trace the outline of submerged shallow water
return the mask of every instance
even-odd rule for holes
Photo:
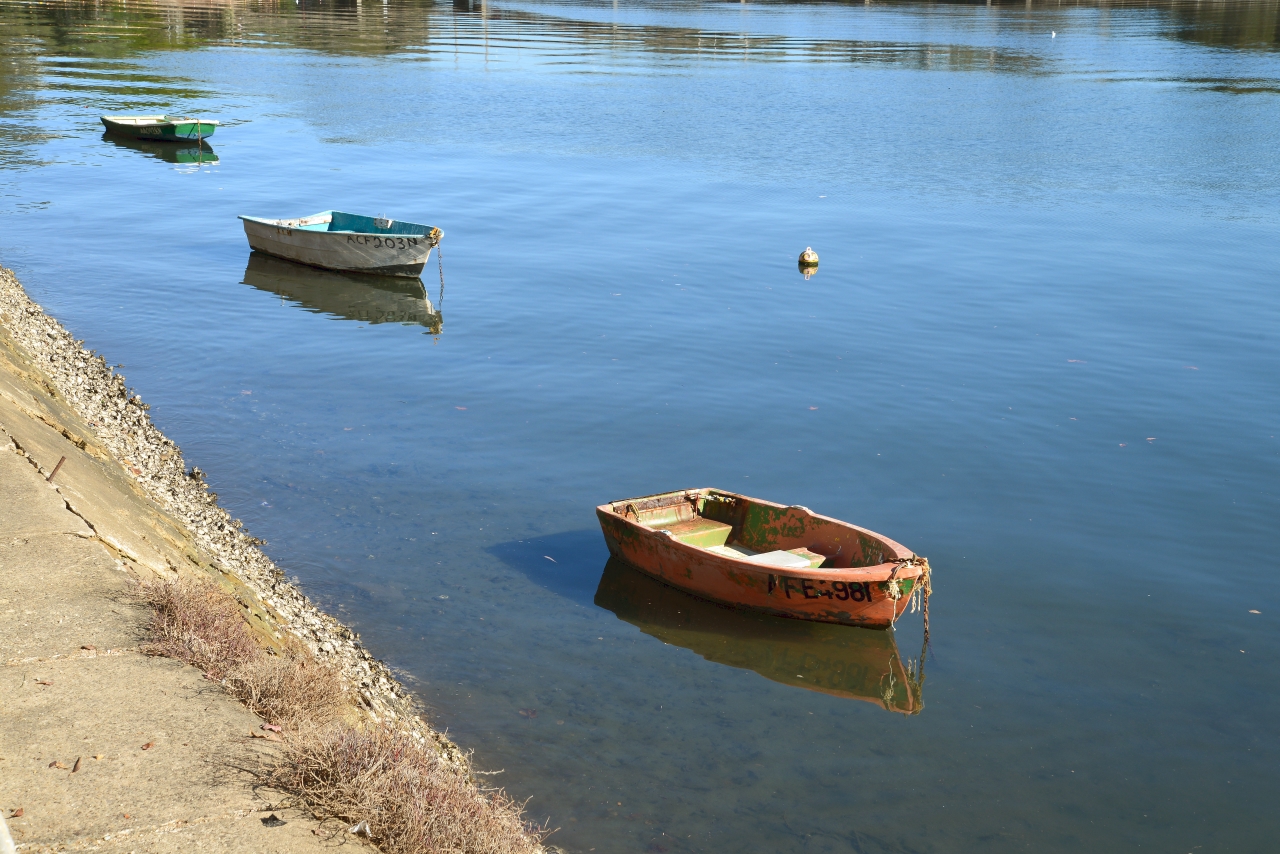
[[[158,421],[278,562],[408,679],[450,734],[574,851],[1267,851],[1275,838],[1278,584],[1276,578],[1280,411],[1276,393],[1280,183],[1280,3],[1080,5],[625,3],[2,3],[0,101],[0,258],[51,313],[122,367]],[[608,561],[592,510],[607,500],[698,485],[733,489],[860,523],[931,558],[933,641],[921,686],[907,670],[921,652],[918,616],[890,635],[752,617],[688,599]],[[425,292],[373,286],[251,257],[235,214],[294,217],[330,207],[431,223],[444,229],[443,268],[424,271]],[[191,112],[223,121],[206,152],[121,143],[101,135],[100,113]],[[808,281],[795,268],[806,244],[823,259]]]

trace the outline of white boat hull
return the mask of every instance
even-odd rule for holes
[[[242,219],[249,244],[255,250],[308,265],[330,269],[392,276],[419,277],[436,242],[425,236],[380,235],[309,230]]]

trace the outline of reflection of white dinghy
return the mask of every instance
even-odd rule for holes
[[[370,324],[391,323],[421,325],[434,335],[442,332],[442,315],[427,296],[422,280],[321,270],[256,252],[250,254],[242,282],[255,288],[277,294],[310,311]]]
[[[310,216],[292,219],[275,219],[241,216],[250,246],[255,250],[313,266],[329,269],[397,276],[418,277],[429,258],[431,249],[438,245],[442,235],[441,229],[416,223],[364,216],[336,211],[326,211]]]

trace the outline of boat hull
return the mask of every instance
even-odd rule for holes
[[[194,120],[159,121],[136,124],[114,121],[108,117],[102,117],[102,121],[108,132],[133,139],[174,142],[193,142],[207,139],[213,135],[218,125],[214,122]]]
[[[788,507],[733,494],[714,491],[750,503],[760,524],[771,526],[790,544],[795,543],[828,555],[848,547],[848,553],[875,554],[880,561],[863,567],[791,569],[727,557],[679,540],[664,531],[653,529],[626,515],[628,506],[660,500],[676,493],[597,506],[597,514],[610,553],[666,583],[705,599],[786,617],[874,628],[889,628],[907,608],[927,563],[899,544],[864,529],[797,507]],[[711,490],[688,490],[683,495],[703,495]]]
[[[388,276],[417,278],[421,273],[436,243],[424,236],[363,234],[346,232],[315,231],[242,219],[247,239],[253,250],[319,268]]]

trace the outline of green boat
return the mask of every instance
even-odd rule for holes
[[[182,142],[199,141],[212,136],[219,125],[218,121],[186,117],[160,116],[102,116],[101,120],[108,132],[136,139]]]

